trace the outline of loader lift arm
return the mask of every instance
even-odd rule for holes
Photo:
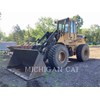
[[[57,32],[57,31],[51,33],[50,32],[46,32],[42,38],[37,40],[37,43],[41,45],[38,45],[39,46],[35,49],[37,49],[42,53],[44,48],[48,49],[48,48],[52,46],[57,42],[59,38],[57,38],[58,33]],[[37,46],[35,45],[33,45],[32,49],[33,47],[33,49]],[[41,42],[44,40],[44,42],[42,44]],[[46,39],[45,40],[45,38],[46,38]]]

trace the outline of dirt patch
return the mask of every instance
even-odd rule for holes
[[[34,80],[32,80],[27,82],[15,75],[6,70],[6,67],[9,61],[10,57],[6,56],[0,56],[0,86],[3,87],[9,87],[7,86],[14,87],[23,87],[28,86],[41,87],[39,86],[46,87],[59,87],[57,86],[62,87],[99,87],[100,85],[100,48],[98,47],[91,47],[90,50],[90,59],[88,61],[84,62],[79,62],[77,61],[75,56],[71,58],[70,59],[68,64],[66,68],[64,68],[58,72],[52,71],[54,72],[47,72],[45,75],[45,76],[38,78]]]
[[[100,47],[95,48],[91,47],[90,50],[90,58],[100,59]]]

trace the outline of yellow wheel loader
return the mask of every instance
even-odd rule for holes
[[[45,33],[43,37],[42,38],[37,40],[37,43],[30,48],[20,48],[22,47],[13,48],[13,54],[11,58],[7,67],[9,71],[10,71],[26,80],[28,80],[39,77],[40,76],[44,75],[44,73],[47,67],[46,64],[48,62],[50,66],[51,69],[56,68],[56,69],[60,67],[66,67],[70,56],[76,55],[78,61],[85,61],[89,59],[89,48],[87,44],[86,45],[85,37],[78,34],[77,31],[77,24],[73,19],[67,18],[65,19],[59,20],[55,23],[57,23],[57,29],[56,31],[51,33],[49,32]]]

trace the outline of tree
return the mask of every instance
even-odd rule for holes
[[[36,40],[36,36],[38,36],[34,33],[34,29],[28,25],[27,28],[27,30],[23,30],[25,34],[24,35],[25,42],[34,42]]]
[[[23,44],[24,42],[24,34],[19,25],[17,25],[13,27],[13,31],[12,34],[14,34],[9,36],[13,36],[13,39],[11,39],[19,44]]]
[[[0,33],[0,41],[6,40],[5,39],[5,32],[4,34],[1,30]]]
[[[100,26],[96,24],[94,25],[90,25],[92,26],[88,29],[80,29],[82,30],[81,33],[82,34],[86,36],[87,38],[87,42],[90,44],[95,44],[93,45],[100,44]]]
[[[5,39],[5,33],[0,30],[0,41],[4,41]],[[1,19],[1,11],[0,13],[0,21]]]
[[[51,32],[55,31],[56,27],[55,23],[54,25],[54,20],[51,18],[49,17],[45,18],[47,17],[42,17],[42,19],[41,17],[37,23],[36,22],[36,27],[35,32],[37,32],[39,36],[39,37],[44,36],[42,35],[48,31],[49,32]]]
[[[6,38],[7,41],[14,41],[18,43],[18,44],[22,44],[26,42],[33,42],[37,40],[37,39],[42,37],[47,31],[52,32],[56,30],[56,25],[54,24],[54,20],[52,18],[48,17],[49,18],[43,17],[39,19],[39,20],[36,24],[36,25],[35,29],[34,29],[28,25],[26,29],[22,30],[21,29],[19,25],[14,26],[13,29],[12,33],[7,37]]]
[[[76,21],[78,30],[78,32],[82,31],[79,29],[82,27],[83,23],[83,18],[78,15],[74,16],[71,18]]]
[[[90,28],[90,35],[92,36],[92,40],[93,44],[100,44],[100,26],[96,24],[94,26],[93,24]]]

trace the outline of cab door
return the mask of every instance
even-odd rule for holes
[[[76,40],[76,36],[77,30],[76,24],[73,20],[71,21],[70,22],[70,31],[69,36],[70,40]]]
[[[58,24],[58,28],[60,33],[61,34],[59,39],[58,42],[63,43],[66,45],[68,45],[70,39],[69,36],[69,26],[70,28],[69,24],[69,20],[64,20]]]

